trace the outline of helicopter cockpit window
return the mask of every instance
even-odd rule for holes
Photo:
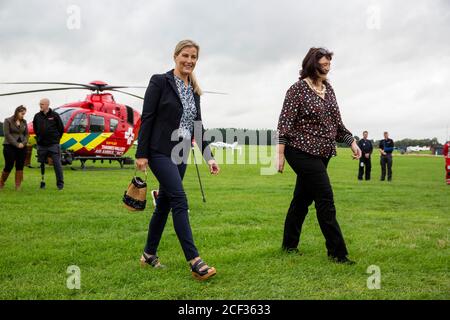
[[[87,117],[85,113],[79,113],[75,115],[75,116],[67,131],[69,133],[85,133],[87,130]]]
[[[54,111],[58,113],[64,125],[64,128],[67,124],[67,123],[71,117],[75,110],[76,109],[70,108],[55,108]]]
[[[90,115],[90,132],[104,132],[105,128],[105,121],[104,117],[94,115]]]
[[[116,129],[119,123],[120,122],[116,119],[110,119],[110,132],[114,132]]]

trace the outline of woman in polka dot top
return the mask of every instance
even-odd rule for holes
[[[288,252],[298,252],[298,247],[302,225],[308,212],[308,208],[314,201],[321,230],[326,240],[326,245],[328,256],[333,262],[351,264],[355,263],[347,258],[348,253],[343,236],[337,221],[332,189],[327,171],[327,166],[330,158],[336,155],[336,142],[343,142],[351,146],[354,159],[360,159],[361,152],[351,133],[343,124],[334,92],[327,79],[333,53],[323,48],[311,48],[303,60],[300,79],[290,87],[287,92],[278,123],[278,171],[283,173],[285,158],[297,175],[297,180],[292,200],[286,217],[282,248]]]

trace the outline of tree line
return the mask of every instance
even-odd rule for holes
[[[438,140],[438,138],[434,137],[431,139],[427,138],[419,139],[411,139],[407,138],[399,140],[394,140],[395,147],[401,149],[405,149],[409,146],[413,146],[426,147],[434,148],[438,147],[438,148],[443,146]],[[374,147],[378,147],[379,143],[382,140],[373,140],[369,139],[372,143]],[[339,143],[338,142],[338,146],[343,147],[345,147],[345,144]],[[361,139],[357,136],[353,137],[358,141]]]
[[[210,134],[207,141],[213,142],[222,141],[228,143],[232,143],[236,141],[241,145],[271,145],[276,144],[276,131],[271,129],[256,129],[234,128],[214,128],[208,130]],[[400,149],[405,149],[409,146],[432,147],[443,147],[436,137],[431,139],[427,138],[421,139],[410,139],[408,138],[400,140],[395,140],[395,146]],[[3,127],[3,123],[0,121],[0,136],[4,136]],[[378,146],[380,140],[371,140],[375,148]],[[337,147],[347,147],[346,143],[337,143]],[[357,136],[353,137],[358,141],[361,139]]]

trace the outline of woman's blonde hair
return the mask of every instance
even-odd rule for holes
[[[198,59],[200,49],[199,45],[195,42],[191,40],[181,40],[176,46],[174,52],[174,58],[176,58],[181,52],[184,48],[188,47],[192,47],[196,48],[197,52],[197,57]],[[202,91],[195,76],[193,72],[192,72],[190,76],[190,80],[195,93],[199,94],[197,95],[202,95]]]

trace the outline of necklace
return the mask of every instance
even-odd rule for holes
[[[324,86],[322,83],[322,90],[317,89],[309,78],[305,78],[305,80],[307,80],[308,85],[312,88],[314,92],[320,96],[323,96],[325,94],[326,90],[325,84]]]

